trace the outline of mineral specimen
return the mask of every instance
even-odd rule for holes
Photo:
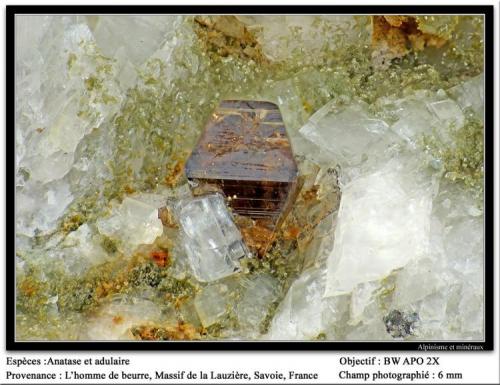
[[[180,200],[175,205],[176,215],[183,231],[183,243],[191,266],[196,277],[201,281],[213,281],[235,273],[240,269],[238,260],[249,255],[248,251],[236,226],[221,194],[216,193],[208,195]]]
[[[342,177],[342,197],[335,235],[335,241],[329,258],[325,295],[330,299],[350,296],[348,324],[354,327],[353,331],[335,332],[339,339],[382,338],[383,321],[391,323],[389,334],[395,337],[410,338],[414,318],[405,323],[404,317],[400,316],[400,322],[377,310],[391,306],[400,309],[401,314],[419,314],[419,337],[435,338],[441,325],[448,329],[451,321],[444,310],[448,307],[458,313],[470,315],[465,322],[460,322],[461,333],[477,336],[482,310],[479,291],[469,286],[467,297],[460,300],[475,308],[477,312],[464,312],[452,297],[463,290],[460,280],[455,274],[457,268],[468,271],[457,256],[462,255],[477,267],[471,270],[482,271],[482,235],[473,240],[469,235],[476,232],[461,233],[461,241],[454,237],[466,226],[472,229],[481,227],[481,203],[475,202],[471,189],[457,202],[461,188],[438,181],[443,161],[447,178],[450,160],[448,154],[457,154],[457,161],[452,165],[464,165],[460,159],[482,157],[482,140],[475,137],[477,123],[471,124],[470,109],[473,100],[482,98],[482,76],[477,77],[446,92],[417,91],[399,99],[381,98],[374,103],[384,120],[385,130],[370,130],[368,123],[353,115],[345,123],[359,122],[359,128],[343,132],[336,124],[348,111],[359,108],[359,104],[339,107],[333,102],[319,110],[299,132],[329,152],[332,159],[339,164]],[[421,151],[421,137],[427,138],[423,143],[432,149],[430,160]],[[463,154],[462,138],[468,138],[468,149],[477,148],[472,154]],[[350,146],[353,134],[359,135],[358,140],[361,144],[368,142],[368,146]],[[344,227],[348,220],[346,211],[356,219],[349,231]],[[332,143],[326,140],[332,126],[336,131],[336,141]],[[466,86],[475,97],[466,100],[464,90]],[[365,201],[377,188],[379,182],[382,190]],[[352,247],[352,258],[343,259]],[[456,336],[456,332],[447,331],[447,337]],[[475,174],[481,170],[481,166],[472,168]],[[361,205],[359,213],[352,203]],[[471,108],[477,117],[480,109]],[[385,208],[389,210],[375,219]],[[363,265],[369,267],[363,274]],[[404,220],[411,215],[412,221]],[[403,221],[398,226],[398,217]],[[280,320],[281,312],[275,319]]]
[[[298,171],[279,108],[271,102],[227,100],[221,102],[218,108],[213,114],[202,135],[186,164],[185,169],[186,176],[197,189],[217,188],[224,193],[231,208],[238,214],[258,220],[270,229],[274,229],[285,216],[296,191]]]
[[[16,336],[16,340],[224,340],[471,340],[484,340],[484,121],[484,20],[483,16],[427,15],[233,15],[215,16],[174,15],[16,15],[16,116]],[[250,258],[246,246],[260,258]]]

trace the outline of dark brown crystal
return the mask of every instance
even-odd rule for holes
[[[278,105],[265,101],[223,100],[207,124],[185,167],[185,173],[195,192],[201,192],[217,190],[224,192],[228,203],[235,213],[251,218],[273,230],[284,218],[296,191],[298,170]]]

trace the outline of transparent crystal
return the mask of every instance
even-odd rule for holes
[[[382,98],[376,102],[385,114],[389,116],[393,122],[390,129],[397,134],[415,149],[418,141],[423,134],[435,134],[444,142],[450,142],[449,133],[451,129],[460,129],[466,120],[459,105],[453,100],[446,97],[446,93],[442,90],[434,92],[419,90],[401,99]]]
[[[380,283],[377,281],[369,281],[357,285],[353,290],[351,296],[349,311],[349,325],[355,325],[364,320],[366,308],[372,304],[375,300],[375,296],[376,290],[380,287]]]
[[[101,129],[118,110],[122,97],[113,76],[115,69],[112,62],[101,55],[90,29],[82,17],[53,15],[45,16],[17,15],[16,20],[16,31],[19,35],[16,43],[16,192],[22,201],[36,208],[29,211],[18,205],[16,216],[19,225],[25,235],[45,234],[52,230],[67,206],[75,197],[93,189],[98,179],[96,174],[108,171],[105,162],[110,159],[110,143],[114,129],[108,126],[102,132],[102,136],[91,144],[91,154],[82,154],[83,144],[92,132]],[[93,163],[86,169],[82,166],[91,159]],[[50,194],[55,196],[55,205],[50,202]]]
[[[194,305],[203,326],[207,327],[221,320],[228,310],[229,296],[229,288],[225,283],[208,284],[195,298]]]
[[[269,307],[278,297],[280,288],[277,279],[267,274],[260,274],[251,279],[243,282],[244,290],[242,297],[236,308],[239,323],[241,327],[249,329],[257,329],[268,313]]]
[[[332,298],[325,298],[324,294],[326,279],[326,267],[324,263],[319,266],[306,269],[301,274],[292,284],[285,297],[281,302],[271,323],[266,339],[279,340],[309,340],[317,338],[322,334],[329,339],[341,339],[344,332],[342,325],[345,324],[349,309],[349,296],[339,296]]]
[[[368,104],[361,102],[352,104],[344,108],[337,108],[336,103],[332,102],[319,109],[299,131],[302,135],[320,147],[330,152],[335,161],[344,167],[351,167],[360,164],[365,158],[367,153],[373,150],[373,147],[380,143],[382,137],[389,129],[388,124],[384,121],[376,118],[368,112]]]
[[[342,201],[335,238],[334,251],[330,253],[326,295],[350,295],[348,325],[355,327],[345,335],[349,339],[373,338],[386,339],[387,335],[380,320],[388,314],[377,316],[377,307],[392,305],[398,311],[419,315],[418,336],[432,338],[438,336],[479,335],[482,311],[481,292],[474,285],[466,289],[454,271],[471,271],[471,282],[481,283],[479,256],[483,245],[476,245],[476,253],[469,248],[479,239],[481,210],[474,206],[473,197],[452,203],[460,195],[456,189],[450,195],[444,194],[438,213],[446,212],[447,217],[470,215],[466,222],[470,232],[448,242],[444,234],[453,234],[463,227],[456,222],[448,225],[430,212],[436,187],[431,176],[415,165],[414,161],[425,163],[424,158],[418,151],[417,143],[422,134],[433,134],[444,143],[453,144],[450,132],[462,127],[465,121],[463,109],[467,107],[465,102],[449,99],[447,95],[457,98],[452,91],[418,91],[401,99],[380,98],[375,104],[389,124],[390,130],[381,133],[379,139],[365,151],[361,145],[360,157],[350,162],[344,157],[332,156],[341,166],[341,172],[349,176],[342,188]],[[332,145],[321,137],[321,127],[334,127],[339,116],[352,107],[338,108],[332,102],[314,115],[301,131],[304,136],[325,148],[333,148],[350,140],[348,132],[329,139],[338,143]],[[456,309],[456,313],[470,315],[460,322],[461,332],[452,331],[457,322],[444,311],[445,307]],[[447,265],[447,255],[464,253],[468,257],[469,269],[452,258],[453,267]],[[346,211],[361,222],[353,222],[348,234],[344,233],[345,216]],[[390,137],[393,132],[410,145],[391,147],[399,142]],[[383,287],[389,276],[398,277],[394,288]],[[363,202],[379,182],[381,190],[367,201]],[[409,225],[390,215],[401,217],[411,215],[412,221]],[[349,253],[351,245],[355,250],[349,263],[342,258]],[[361,143],[366,143],[371,136],[360,131]],[[369,266],[370,274],[363,274],[363,266]],[[364,179],[378,174],[379,181]],[[350,190],[354,185],[365,182],[364,186]],[[469,306],[476,311],[465,312],[464,307]],[[391,167],[385,163],[392,157]],[[378,148],[386,152],[381,157]],[[395,225],[391,231],[386,224]],[[357,117],[351,116],[351,122],[355,122]],[[360,203],[360,212],[354,207]],[[411,337],[413,333],[407,333],[404,337]],[[448,247],[455,249],[449,254]],[[408,241],[412,246],[407,251]],[[379,218],[371,222],[378,213]],[[375,315],[379,321],[372,321]],[[313,122],[317,116],[319,123]],[[377,249],[377,244],[385,249]],[[384,294],[389,290],[392,295]],[[408,164],[408,158],[414,159]],[[331,116],[333,123],[328,123]]]
[[[457,103],[450,99],[440,100],[441,101],[432,102],[428,104],[428,108],[432,111],[437,118],[440,124],[444,125],[446,127],[453,127],[455,130],[463,126],[465,119],[463,114],[460,108]]]
[[[292,285],[288,291],[286,296],[282,301],[272,322],[267,336],[272,340],[309,339],[316,337],[319,333],[323,331],[321,315],[323,304],[324,285],[326,272],[325,269],[316,269],[312,268],[305,271]]]
[[[484,110],[484,73],[470,79],[463,83],[449,89],[448,93],[455,99],[462,109],[471,108],[476,113],[478,117],[482,118]]]
[[[452,183],[442,182],[437,195],[433,200],[430,241],[431,246],[429,254],[423,258],[413,260],[397,273],[392,299],[391,308],[407,313],[416,312],[419,317],[418,338],[438,339],[439,338],[454,339],[458,338],[481,339],[483,335],[483,243],[483,221],[481,208],[474,199],[471,193]]]
[[[194,198],[184,199],[178,202],[175,208],[179,222],[183,231],[183,243],[193,272],[197,279],[204,282],[213,281],[230,275],[240,270],[239,259],[250,255],[242,239],[241,233],[236,226],[221,194],[217,193]]]
[[[118,71],[118,79],[122,89],[126,89],[134,84],[137,77],[137,69],[160,48],[165,39],[168,32],[176,27],[175,22],[180,16],[166,15],[156,15],[153,17],[146,15],[100,15],[95,19],[94,23],[89,23],[92,29],[93,34],[98,45],[105,55],[116,60]]]
[[[430,182],[419,184],[418,172],[403,166],[398,159],[393,159],[377,172],[359,177],[344,187],[338,217],[338,221],[335,233],[335,242],[333,250],[328,259],[327,287],[324,295],[331,296],[349,293],[360,283],[383,279],[392,271],[406,265],[410,260],[426,255],[429,251],[430,216],[432,204],[432,186]]]
[[[105,55],[109,57],[114,57],[120,48],[124,49],[127,59],[133,64],[137,66],[142,64],[158,49],[165,38],[165,34],[172,26],[174,20],[178,16],[166,15],[156,15],[154,18],[147,15],[100,15],[97,20],[92,30],[97,43]]]
[[[33,296],[17,296],[17,340],[111,340],[135,338],[130,331],[142,326],[153,329],[181,323],[181,327],[208,328],[206,339],[351,340],[480,340],[484,339],[484,228],[482,203],[458,179],[454,184],[441,177],[439,189],[424,171],[409,164],[407,156],[441,170],[446,160],[428,159],[418,140],[428,134],[439,150],[454,147],[454,130],[469,122],[469,111],[482,118],[484,110],[484,75],[467,78],[477,71],[480,55],[472,62],[459,59],[482,48],[474,16],[450,28],[456,41],[439,49],[427,47],[418,53],[422,67],[396,62],[386,74],[371,69],[369,16],[237,16],[258,44],[242,51],[259,50],[265,55],[258,63],[225,51],[229,38],[220,40],[215,32],[203,37],[192,17],[156,15],[51,16],[17,15],[16,20],[16,136],[16,283],[29,294],[31,281],[45,290]],[[278,104],[303,181],[308,202],[291,210],[290,225],[277,232],[275,248],[260,261],[248,261],[249,271],[233,274],[242,255],[249,255],[226,207],[189,208],[190,234],[170,214],[163,228],[157,210],[169,196],[192,203],[187,184],[172,189],[176,168],[181,168],[215,105],[223,98],[263,100]],[[147,256],[159,248],[172,257],[167,267],[156,266]],[[332,169],[339,174],[340,183],[330,183],[323,179]],[[236,182],[231,187],[253,199],[256,195]],[[344,196],[339,218],[335,204],[339,186]],[[65,295],[66,284],[83,289],[74,295]],[[466,78],[465,82],[450,89],[436,89]],[[480,144],[471,141],[471,152],[478,155]],[[242,196],[226,193],[234,204]],[[85,304],[85,311],[73,310],[73,305]],[[127,260],[137,250],[143,258]],[[327,286],[337,295],[324,297]],[[279,138],[270,137],[269,144],[281,144]],[[156,193],[131,195],[132,191],[147,191]],[[269,334],[260,335],[269,320]],[[455,46],[459,56],[446,52]],[[215,48],[207,52],[207,38]],[[161,285],[153,286],[158,274]],[[247,137],[241,145],[256,139]],[[210,160],[202,170],[210,170]]]
[[[161,221],[158,217],[158,207],[142,201],[139,195],[134,198],[126,197],[120,205],[115,206],[109,217],[101,218],[97,221],[97,226],[100,233],[104,235],[120,241],[122,250],[129,253],[133,251],[139,244],[149,244],[153,243],[155,239],[163,233],[163,226]]]

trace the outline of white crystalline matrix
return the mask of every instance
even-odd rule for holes
[[[104,162],[97,159],[91,160],[77,153],[82,140],[93,131],[105,126],[112,115],[118,111],[122,97],[117,84],[113,79],[113,63],[101,55],[89,28],[78,16],[54,16],[43,18],[32,16],[17,16],[16,23],[21,42],[16,53],[16,157],[17,178],[16,194],[21,203],[17,207],[18,231],[28,236],[38,233],[44,233],[52,229],[66,207],[74,199],[74,194],[79,195],[92,185],[92,175],[89,182],[78,173],[98,174],[90,171],[100,168]],[[109,148],[109,129],[103,131],[102,138]],[[35,39],[29,40],[33,28],[38,32]],[[82,183],[76,192],[72,191],[80,178]],[[73,169],[76,175],[69,177]],[[100,144],[94,143],[94,150]]]
[[[218,193],[180,201],[176,207],[177,215],[183,231],[183,243],[194,274],[201,281],[213,281],[237,272],[240,268],[238,260],[250,254],[242,240],[240,232],[234,223],[226,205],[223,196]]]
[[[155,239],[163,233],[163,226],[158,216],[158,208],[146,201],[148,195],[146,193],[144,197],[139,196],[134,198],[126,197],[120,205],[115,207],[110,217],[98,219],[97,224],[99,232],[104,235],[118,240],[125,253],[131,253],[139,244],[149,244],[153,243]]]
[[[330,296],[349,293],[360,283],[383,279],[392,271],[406,265],[410,260],[424,256],[429,252],[430,215],[432,204],[431,190],[426,186],[405,185],[405,179],[410,179],[405,168],[398,170],[398,162],[392,161],[379,171],[356,179],[344,187],[339,213],[339,217],[335,235],[335,244],[328,262],[328,280],[325,295]]]

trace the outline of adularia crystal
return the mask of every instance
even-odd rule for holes
[[[210,282],[231,275],[240,270],[239,259],[250,255],[242,239],[241,233],[236,226],[225,204],[223,196],[218,193],[208,195],[183,199],[177,202],[174,209],[183,234],[183,242],[189,262],[194,274],[199,281]]]
[[[227,100],[222,102],[212,116],[186,164],[185,173],[193,188],[195,194],[216,190],[221,192],[226,196],[228,204],[236,214],[252,218],[254,222],[241,227],[261,227],[271,235],[284,218],[296,191],[298,170],[279,108],[273,103],[261,101]],[[242,228],[245,234],[259,236],[256,231],[246,231]],[[254,242],[250,239],[248,243],[252,246]],[[261,252],[266,248],[259,246]],[[272,240],[270,236],[267,243]]]

